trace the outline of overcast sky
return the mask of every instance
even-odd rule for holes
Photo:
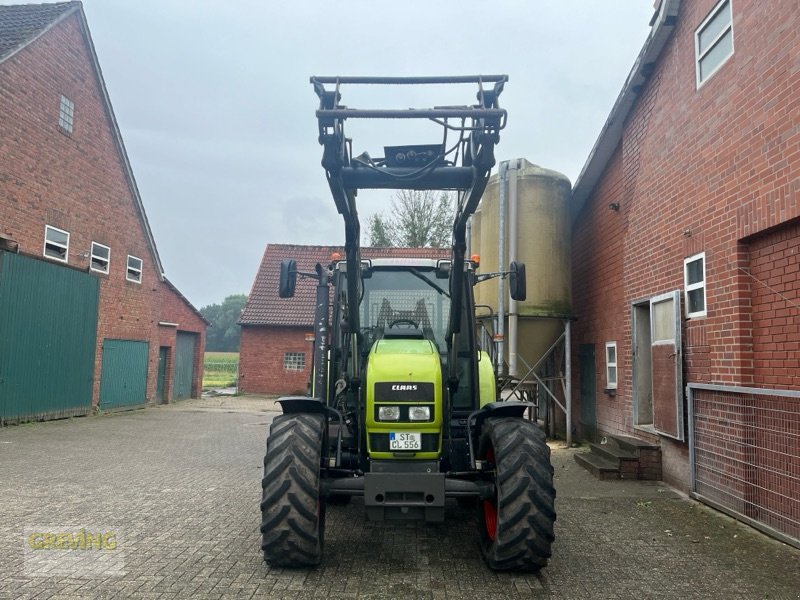
[[[392,2],[358,0],[285,2],[245,0],[84,0],[84,8],[109,93],[167,276],[198,309],[236,293],[248,293],[266,243],[341,244],[345,237],[320,165],[321,149],[317,142],[316,97],[308,81],[311,75],[399,75],[508,74],[510,79],[500,100],[510,117],[497,149],[498,161],[521,157],[565,174],[574,182],[647,36],[653,0],[578,0],[526,1],[452,0]],[[342,103],[359,108],[400,108],[473,103],[475,89],[470,85],[445,98],[417,88],[401,97],[378,96],[345,87]],[[439,136],[405,129],[384,134],[352,127],[353,150],[381,157],[383,144],[441,142]],[[361,222],[374,212],[386,210],[387,194],[359,195]]]

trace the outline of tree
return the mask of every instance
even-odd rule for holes
[[[237,322],[248,297],[244,294],[227,296],[221,304],[214,304],[201,308],[200,312],[211,324],[207,331],[206,338],[206,351],[237,352],[239,348],[240,328]]]
[[[392,199],[389,215],[374,214],[369,220],[369,229],[370,245],[378,247],[446,247],[450,246],[454,211],[453,201],[448,193],[429,190],[410,190],[404,189],[397,191]]]

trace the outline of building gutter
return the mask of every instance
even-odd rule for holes
[[[651,31],[641,50],[629,75],[574,186],[570,203],[570,221],[574,223],[604,172],[623,136],[625,123],[655,67],[660,54],[666,45],[676,25],[681,0],[661,0],[651,22]]]

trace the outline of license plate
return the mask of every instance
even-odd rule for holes
[[[413,432],[392,432],[389,434],[390,450],[421,450],[421,433]]]

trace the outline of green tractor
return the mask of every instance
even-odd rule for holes
[[[477,274],[477,262],[465,258],[467,221],[477,207],[495,161],[494,148],[507,117],[497,100],[507,79],[506,75],[408,78],[313,77],[311,81],[321,102],[317,114],[325,173],[345,230],[345,257],[303,274],[292,259],[281,264],[280,297],[292,297],[298,275],[317,280],[313,369],[309,396],[279,398],[283,413],[271,425],[264,461],[261,534],[264,558],[271,567],[304,567],[318,565],[323,557],[326,505],[362,497],[368,519],[444,521],[448,498],[476,507],[480,548],[491,569],[535,571],[545,566],[550,555],[555,521],[553,471],[543,432],[527,417],[531,403],[501,400],[492,361],[477,339],[473,286],[489,277],[508,277],[512,299],[525,299],[525,265],[512,263],[508,273]],[[450,259],[362,259],[359,246],[360,227],[355,202],[356,191],[369,188],[454,190],[459,192]],[[342,85],[478,84],[477,105],[399,110],[359,110],[340,105]],[[345,119],[427,119],[442,127],[444,140],[440,145],[385,147],[385,157],[352,156],[351,141],[344,136]],[[448,148],[447,134],[455,131],[459,138]]]

